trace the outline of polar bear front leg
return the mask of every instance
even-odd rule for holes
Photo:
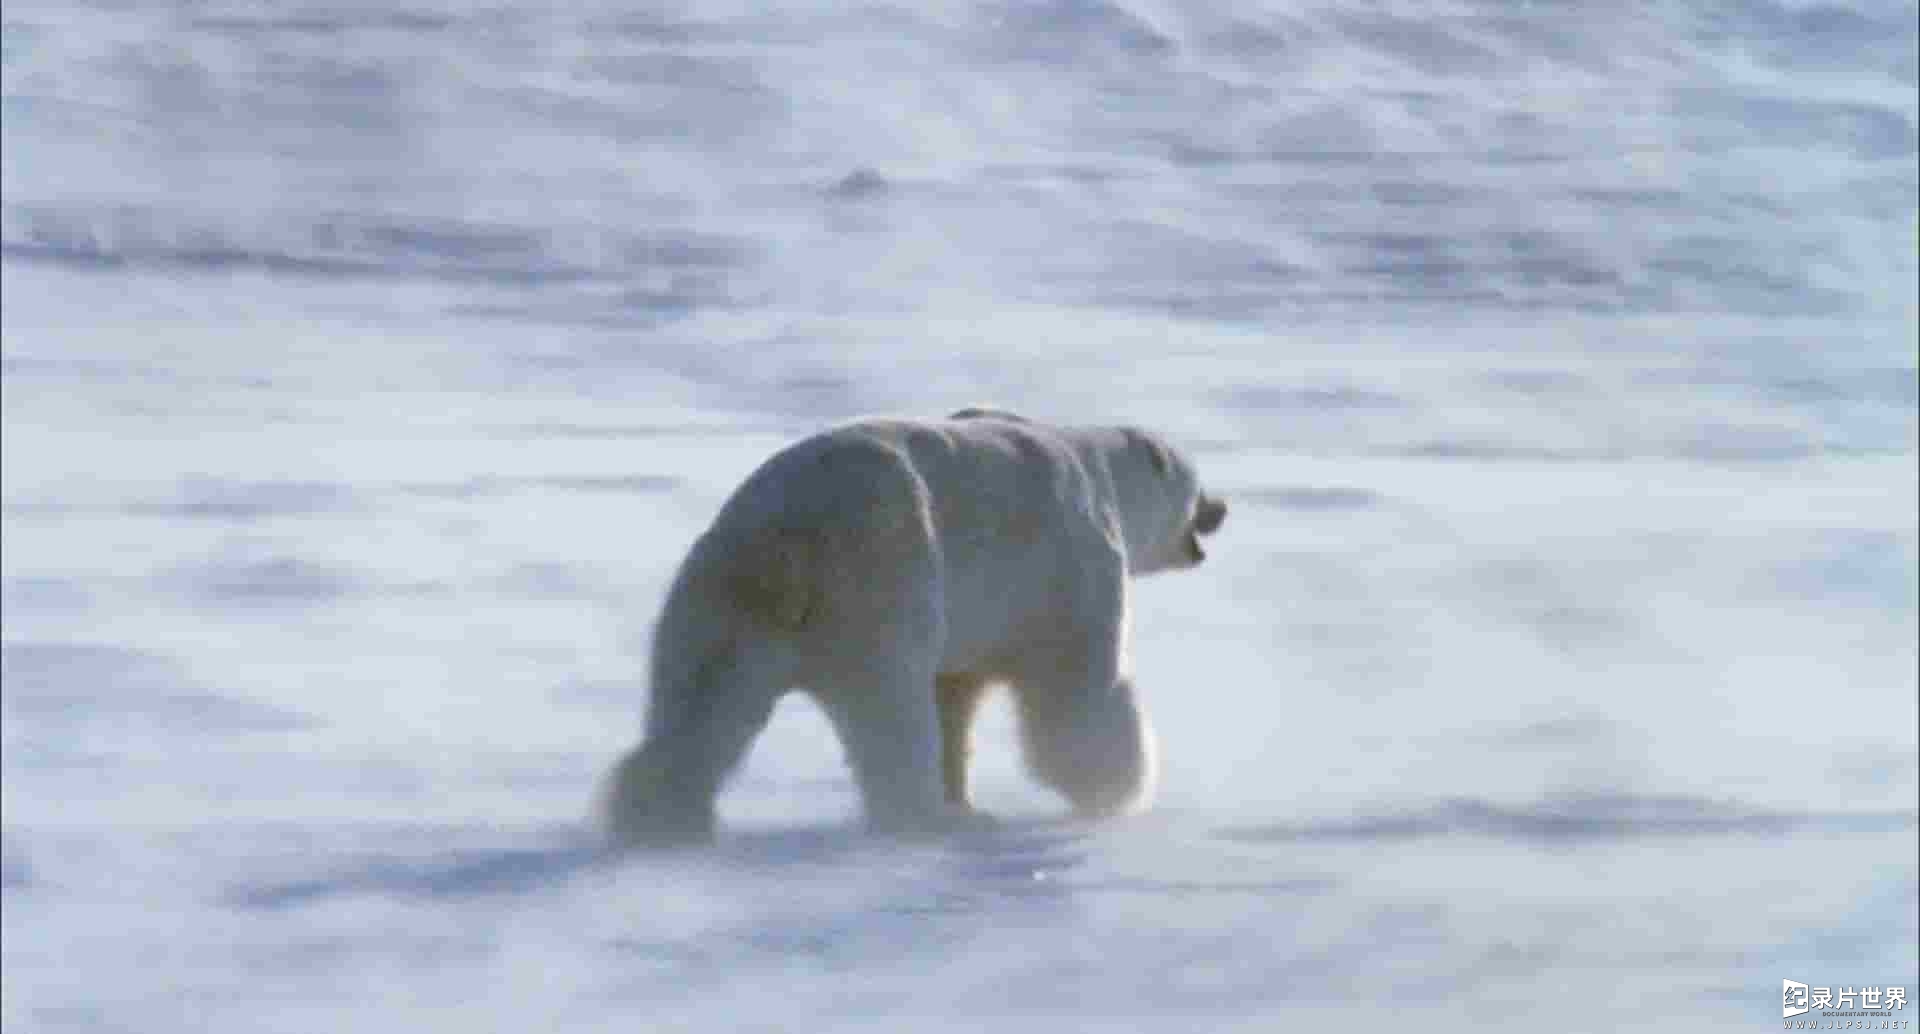
[[[1064,795],[1080,814],[1101,817],[1135,810],[1151,802],[1157,769],[1157,742],[1125,664],[1128,606],[1124,564],[1116,552],[1106,564],[1089,567],[1070,608],[1072,632],[1032,652],[1011,676],[1027,767],[1039,781]]]
[[[1157,742],[1131,679],[1122,677],[1105,684],[1026,682],[1015,688],[1027,766],[1039,781],[1064,795],[1079,813],[1095,818],[1134,811],[1151,803],[1157,770]]]
[[[971,726],[988,686],[988,680],[980,676],[962,673],[940,675],[935,682],[936,701],[939,709],[942,770],[946,801],[955,808],[972,811],[968,787],[968,767],[971,754]]]

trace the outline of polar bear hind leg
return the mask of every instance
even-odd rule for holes
[[[715,802],[723,783],[770,720],[784,681],[767,670],[759,648],[726,649],[716,653],[697,667],[701,677],[697,684],[657,686],[650,700],[646,735],[640,745],[625,755],[614,771],[605,803],[605,818],[616,839],[627,845],[665,846],[711,840],[715,828]]]
[[[896,534],[883,547],[849,561],[847,572],[862,591],[840,597],[840,605],[826,614],[816,634],[825,649],[811,659],[803,684],[825,712],[838,735],[861,793],[868,825],[877,832],[896,833],[939,830],[951,824],[943,786],[940,712],[933,689],[945,633],[936,550],[930,535]]]
[[[949,826],[940,765],[939,720],[933,695],[919,689],[932,682],[932,665],[923,658],[897,656],[887,661],[875,661],[864,672],[843,674],[830,689],[814,693],[838,735],[859,788],[869,829],[882,833],[906,833],[941,830]]]
[[[696,545],[669,593],[655,628],[643,740],[616,767],[603,801],[604,820],[617,840],[628,845],[667,845],[712,839],[715,801],[725,781],[770,720],[779,698],[795,684],[799,658],[789,643],[767,631],[803,618],[812,601],[805,575],[813,559],[805,541],[765,532],[745,537],[704,537]]]

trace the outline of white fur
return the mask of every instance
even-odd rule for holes
[[[715,796],[786,690],[802,687],[820,703],[844,744],[872,827],[889,831],[934,830],[967,820],[966,762],[970,721],[986,688],[1005,683],[1015,694],[1029,768],[1086,814],[1111,814],[1144,805],[1152,793],[1154,738],[1127,671],[1127,576],[1191,566],[1203,558],[1194,533],[1218,526],[1225,505],[1203,498],[1187,460],[1154,436],[1131,428],[1056,428],[990,409],[967,409],[944,421],[871,420],[845,425],[799,442],[766,461],[732,496],[681,566],[656,628],[644,740],[616,768],[606,806],[610,827],[626,843],[659,843],[705,839],[713,833]]]

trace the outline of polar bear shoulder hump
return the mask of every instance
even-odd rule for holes
[[[955,420],[992,419],[1025,424],[1032,424],[1031,420],[1008,410],[987,406],[969,406],[951,413],[948,419]]]

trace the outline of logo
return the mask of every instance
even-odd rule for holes
[[[1782,984],[1782,1018],[1802,1016],[1814,1010],[1822,1010],[1821,1015],[1827,1017],[1891,1017],[1907,1004],[1906,988],[1902,986],[1876,987],[1811,987],[1807,984],[1784,978]]]
[[[1783,979],[1783,1019],[1807,1013],[1811,1009],[1808,1005],[1808,984]]]

